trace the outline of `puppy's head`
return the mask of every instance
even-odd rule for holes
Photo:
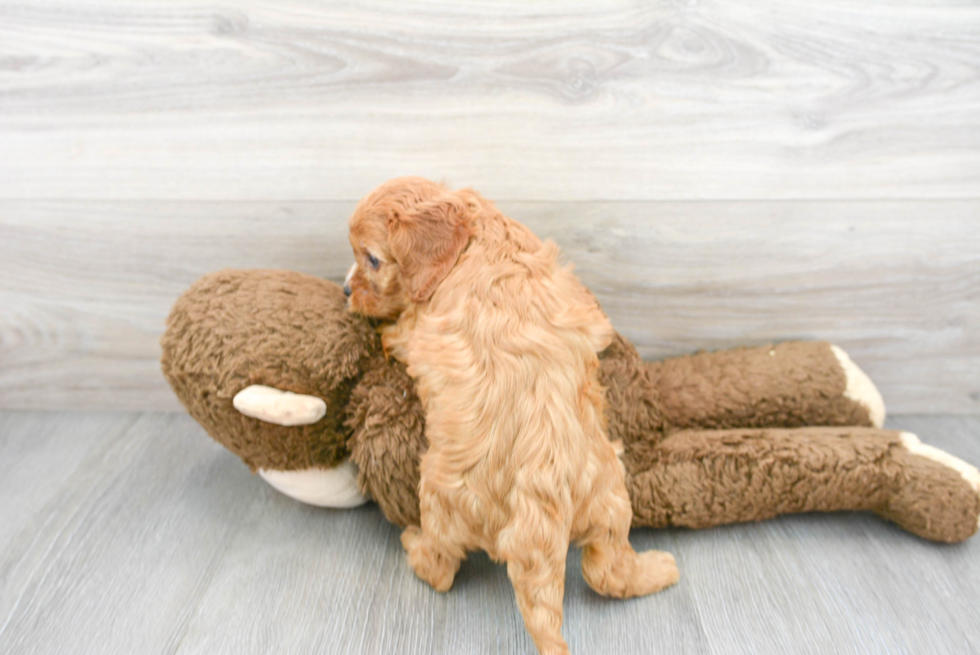
[[[344,286],[352,311],[369,316],[394,319],[410,306],[427,300],[453,267],[469,241],[472,231],[468,216],[469,209],[464,196],[423,178],[407,177],[394,179],[380,186],[358,204],[349,222],[351,244],[356,258]]]

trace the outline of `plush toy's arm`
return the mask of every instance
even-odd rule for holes
[[[921,444],[913,434],[869,428],[750,429],[676,432],[656,445],[637,443],[626,453],[627,483],[634,508],[634,526],[702,528],[722,524],[770,518],[780,514],[811,511],[870,510],[926,539],[958,543],[976,532],[980,515],[980,471],[941,450]]]
[[[662,401],[663,417],[668,429],[718,429],[748,427],[800,427],[817,425],[882,427],[885,416],[884,404],[875,386],[841,349],[826,342],[787,342],[778,345],[695,354],[646,364],[649,376]]]
[[[420,514],[418,493],[420,461],[427,447],[424,431],[424,411],[415,391],[415,387],[404,366],[396,361],[378,357],[368,364],[366,373],[352,392],[347,410],[346,425],[352,432],[347,444],[351,454],[351,461],[359,468],[358,481],[359,488],[376,501],[388,520],[402,527],[420,524]]]

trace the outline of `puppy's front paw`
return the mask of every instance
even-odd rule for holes
[[[460,564],[460,560],[440,549],[416,526],[408,526],[401,535],[401,542],[408,556],[409,563],[419,578],[427,582],[437,591],[444,592],[449,590],[452,585]]]
[[[406,552],[410,555],[418,542],[422,536],[422,531],[418,526],[410,525],[404,529],[401,535],[401,543]]]

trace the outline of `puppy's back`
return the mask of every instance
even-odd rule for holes
[[[472,506],[474,518],[491,518],[484,527],[489,534],[505,525],[526,497],[535,497],[568,518],[592,487],[597,469],[588,462],[602,449],[609,449],[602,418],[603,395],[597,379],[598,351],[608,345],[614,331],[595,300],[568,267],[560,266],[558,246],[549,241],[544,243],[515,221],[499,216],[475,238],[416,323],[409,351],[410,372],[418,379],[421,398],[426,404],[430,447],[444,450],[440,460],[452,465],[429,475],[445,476],[447,484],[457,473],[479,500]]]

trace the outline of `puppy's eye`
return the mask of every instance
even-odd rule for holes
[[[367,258],[369,263],[374,270],[378,270],[380,266],[380,262],[378,258],[367,252]]]

